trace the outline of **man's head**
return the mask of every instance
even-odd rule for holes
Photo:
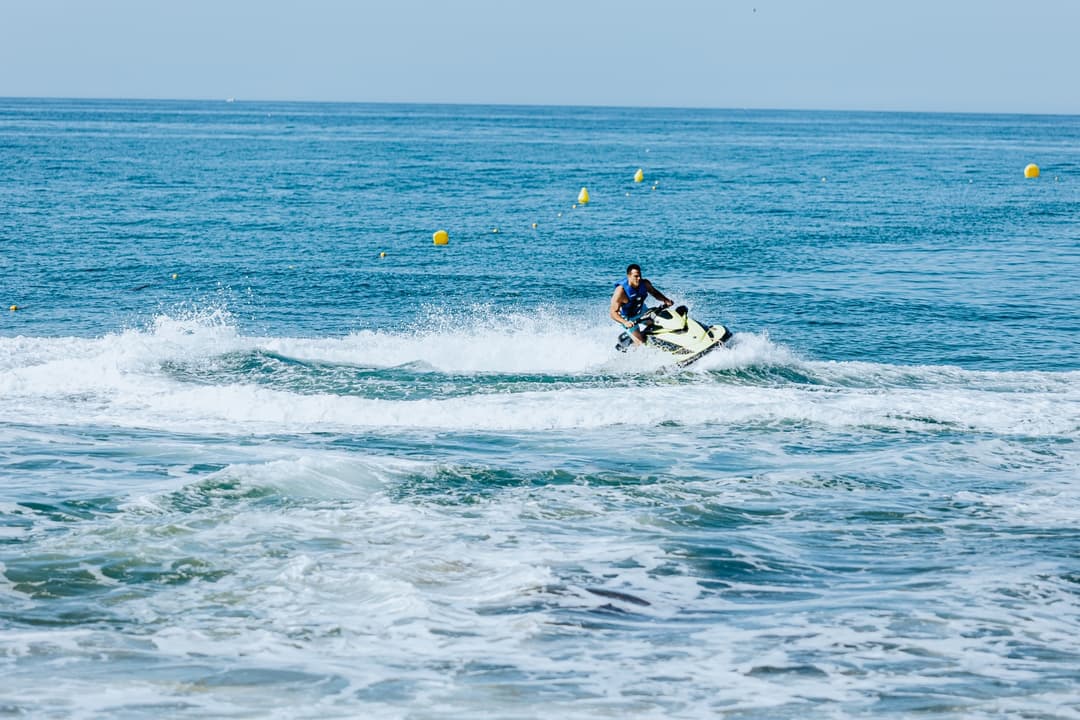
[[[626,272],[628,281],[631,286],[636,288],[641,280],[641,267],[637,264],[631,264],[627,267]]]

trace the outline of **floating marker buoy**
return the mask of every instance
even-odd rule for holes
[[[171,276],[171,279],[174,280],[178,279],[178,275],[177,273],[173,273]]]
[[[627,192],[624,194],[628,197],[631,195],[629,194],[631,193]]]
[[[575,205],[572,205],[572,209],[576,209],[577,208],[577,204],[573,204]]]
[[[639,168],[633,176],[634,182],[638,183],[643,182],[644,176],[643,169]]]
[[[14,304],[12,304],[9,309],[12,313],[20,309],[19,308],[18,305]]]
[[[581,191],[579,192],[578,199],[578,203],[584,205],[590,203],[590,196],[588,191],[586,187],[582,187]]]
[[[495,234],[499,233],[499,228],[496,227],[492,229],[492,233]]]
[[[433,235],[433,241],[434,245],[447,245],[449,241],[449,237],[446,230],[437,230]]]
[[[380,258],[384,258],[386,257],[386,253],[385,251],[381,251],[379,255]]]
[[[562,217],[562,213],[560,211],[558,214],[557,212],[557,217]]]
[[[533,222],[531,227],[534,229],[537,229],[539,223]]]
[[[1040,172],[1038,165],[1031,163],[1024,167],[1024,178],[1036,178],[1039,176]]]

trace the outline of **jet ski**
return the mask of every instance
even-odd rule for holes
[[[643,333],[646,344],[656,347],[669,353],[675,357],[677,366],[686,367],[722,345],[732,337],[732,333],[722,325],[713,325],[707,328],[689,316],[689,310],[684,304],[675,308],[652,307],[646,310],[636,318],[636,328]],[[618,338],[616,349],[624,353],[635,344],[629,331],[624,331]]]

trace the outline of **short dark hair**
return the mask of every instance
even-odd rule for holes
[[[635,263],[633,263],[627,266],[626,273],[628,276],[633,270],[637,270],[641,274],[641,269],[639,265]]]

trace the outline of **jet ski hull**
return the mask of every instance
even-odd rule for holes
[[[677,367],[686,367],[721,346],[732,337],[732,333],[722,325],[713,325],[707,328],[689,316],[687,306],[680,306],[676,308],[651,308],[639,317],[639,325],[645,336],[645,342],[672,355],[676,360]],[[619,337],[617,349],[625,351],[634,344],[629,332],[624,332]]]

